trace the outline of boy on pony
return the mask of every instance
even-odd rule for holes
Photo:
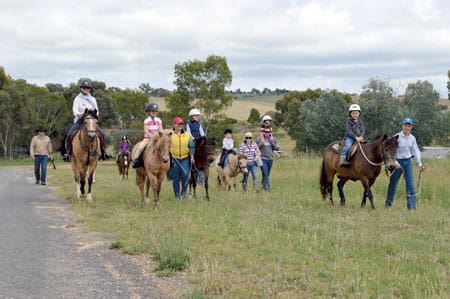
[[[201,123],[200,120],[201,113],[200,113],[199,109],[195,108],[189,111],[189,120],[186,125],[186,129],[189,135],[194,142],[200,138],[200,137],[205,136],[205,132],[204,131]]]
[[[222,150],[218,164],[219,166],[224,167],[224,163],[227,155],[230,153],[234,153],[233,147],[234,149],[234,144],[232,136],[232,130],[227,128],[227,129],[224,130],[224,134]]]
[[[349,109],[349,115],[346,126],[345,145],[342,150],[340,158],[340,167],[346,167],[350,166],[350,162],[347,160],[348,152],[350,148],[355,142],[359,142],[363,141],[363,137],[365,132],[365,129],[362,120],[360,119],[361,111],[360,106],[356,104],[352,104]]]

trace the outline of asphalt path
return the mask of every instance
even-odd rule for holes
[[[165,281],[158,278],[152,272],[152,265],[149,258],[126,256],[115,250],[108,249],[109,243],[96,233],[83,233],[82,224],[78,223],[70,207],[70,202],[63,199],[51,198],[51,185],[43,186],[34,184],[33,172],[28,169],[0,167],[0,298],[178,298],[180,286],[172,281]]]

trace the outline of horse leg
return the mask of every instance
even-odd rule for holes
[[[339,191],[340,198],[340,202],[341,206],[344,206],[346,201],[345,196],[343,190],[343,188],[348,179],[341,178],[338,182],[337,186]]]
[[[89,173],[88,180],[88,188],[87,199],[90,203],[92,200],[92,189],[93,177],[94,171],[93,171]]]
[[[81,196],[84,197],[85,193],[85,186],[86,180],[85,175],[86,177],[85,173],[80,173],[80,178],[79,176],[80,182],[79,180],[80,184],[80,188]]]
[[[368,183],[370,182],[364,181],[362,184],[364,188],[364,192],[366,197],[368,197],[370,202],[371,208],[371,209],[375,210],[375,208],[373,200],[373,196],[370,186],[371,188],[371,184]],[[364,199],[364,203],[365,205],[365,201]],[[361,205],[362,207],[364,206],[362,205]]]
[[[205,189],[206,200],[209,201],[208,181],[209,171],[205,171],[204,175],[205,175],[204,181],[204,185]]]
[[[141,204],[144,204],[144,192],[145,176],[143,174],[139,173],[139,170],[137,170],[136,173],[136,183],[138,186],[140,191],[141,197]]]

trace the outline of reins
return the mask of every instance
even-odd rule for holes
[[[368,163],[374,166],[380,166],[384,164],[385,164],[385,163],[384,159],[381,163],[376,163],[369,160],[369,159],[364,152],[363,148],[362,147],[360,142],[358,142],[358,145],[360,149],[363,156]]]

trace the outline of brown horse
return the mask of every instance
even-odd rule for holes
[[[216,165],[217,172],[217,176],[219,189],[231,191],[231,178],[234,178],[233,185],[233,189],[236,190],[237,181],[237,177],[239,173],[245,174],[248,172],[247,165],[247,156],[241,153],[235,154],[229,154],[227,164],[223,167]]]
[[[209,172],[209,165],[213,162],[215,158],[214,153],[216,143],[214,138],[210,139],[204,136],[196,140],[194,159],[195,163],[192,168],[191,171],[189,186],[189,190],[192,191],[193,196],[196,197],[196,191],[197,181],[200,185],[204,183],[206,200],[210,201],[209,200],[208,182]]]
[[[77,187],[76,191],[77,193],[77,198],[84,197],[85,193],[86,175],[88,184],[87,200],[92,202],[92,186],[94,174],[97,166],[98,159],[100,152],[100,141],[97,135],[97,122],[98,118],[97,114],[97,110],[88,110],[86,109],[84,114],[81,119],[83,120],[83,127],[74,133],[72,140],[72,151],[70,160],[74,175],[74,177]]]
[[[123,152],[119,153],[119,154],[117,166],[118,165],[119,176],[120,174],[121,179],[128,179],[128,175],[130,164],[130,153],[128,152]]]
[[[336,149],[340,141],[335,141],[327,146],[324,151],[320,179],[320,185],[321,193],[324,199],[328,196],[330,200],[331,204],[333,204],[332,192],[333,188],[333,181],[335,174],[339,179],[337,186],[339,191],[341,206],[345,205],[345,198],[343,190],[345,183],[349,180],[355,181],[360,180],[364,190],[361,207],[365,206],[367,197],[369,198],[372,209],[375,209],[371,187],[381,171],[381,165],[385,164],[385,167],[391,169],[395,162],[394,158],[398,147],[398,136],[393,137],[389,137],[385,134],[384,136],[377,136],[372,141],[358,144],[359,147],[351,158],[349,167],[340,167],[340,152]]]
[[[171,142],[171,132],[167,133],[158,132],[153,134],[149,142],[144,149],[143,156],[143,166],[136,169],[136,182],[139,188],[141,195],[141,201],[143,205],[145,202],[145,198],[149,199],[149,189],[152,188],[154,197],[154,207],[159,208],[159,196],[162,183],[170,166],[170,157],[169,153]],[[136,156],[135,152],[139,145],[139,143],[133,147],[132,157]],[[146,184],[146,192],[144,198],[144,184]]]

